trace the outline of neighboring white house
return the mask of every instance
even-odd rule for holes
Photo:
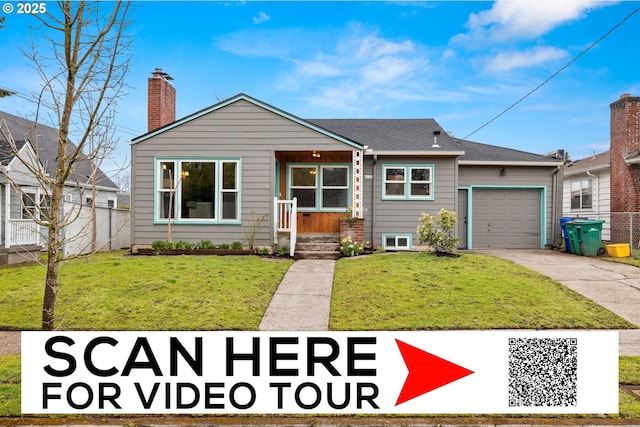
[[[40,124],[35,126],[34,122],[0,111],[0,122],[10,133],[21,156],[15,156],[7,140],[0,133],[0,264],[14,263],[33,259],[46,243],[46,228],[37,226],[32,216],[39,215],[48,202],[47,192],[20,159],[28,159],[29,164],[41,168],[50,176],[54,176],[56,164],[58,133],[56,129]],[[98,233],[107,234],[97,236],[97,242],[111,242],[120,231],[127,238],[125,242],[118,238],[118,247],[128,246],[129,211],[117,212],[119,187],[99,168],[96,175],[97,190],[95,202],[92,197],[91,174],[91,161],[88,159],[77,162],[68,180],[64,195],[64,212],[80,209],[85,212],[91,204],[95,203],[96,208],[110,212],[108,225],[98,222]],[[83,211],[79,223],[72,228],[83,230],[84,236],[78,234],[73,236],[73,248],[64,248],[65,255],[87,252],[87,245],[80,242],[87,240],[89,216]],[[65,236],[69,237],[70,230],[65,230]],[[70,149],[76,148],[71,144]]]
[[[565,166],[564,171],[563,200],[563,217],[578,217],[604,220],[602,235],[602,239],[606,241],[610,240],[611,221],[610,216],[610,153],[609,151],[574,161]]]

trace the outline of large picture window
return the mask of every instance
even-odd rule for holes
[[[383,199],[422,199],[431,200],[434,198],[433,191],[433,165],[383,165],[383,191],[382,195]]]
[[[577,180],[571,182],[571,210],[592,209],[592,179],[585,179],[583,180]]]
[[[177,220],[177,222],[234,222],[239,221],[240,164],[238,160],[162,160],[157,162],[157,196],[158,205],[157,220]]]
[[[291,198],[296,197],[298,208],[305,210],[311,210],[315,209],[324,210],[343,210],[348,209],[350,198],[350,188],[349,167],[345,165],[329,165],[316,164],[312,165],[291,165],[289,168],[289,189]]]

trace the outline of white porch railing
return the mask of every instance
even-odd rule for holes
[[[276,244],[279,232],[290,232],[290,256],[294,256],[297,237],[297,199],[293,197],[293,200],[280,200],[276,197],[274,197],[274,244]]]
[[[7,247],[18,245],[26,245],[39,244],[39,228],[35,221],[28,219],[8,219],[8,238],[6,244]]]

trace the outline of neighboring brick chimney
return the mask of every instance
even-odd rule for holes
[[[614,213],[640,212],[640,97],[633,97],[629,94],[623,94],[619,100],[611,104],[610,155],[611,179],[610,183],[611,219],[611,240],[615,243],[629,243],[630,216]],[[633,241],[637,240],[638,236],[633,236]]]
[[[148,132],[152,131],[175,121],[176,117],[175,105],[176,101],[176,90],[170,82],[173,78],[159,68],[152,72],[153,77],[148,79]]]

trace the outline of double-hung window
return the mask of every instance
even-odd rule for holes
[[[189,160],[161,160],[157,162],[157,212],[156,219],[160,221],[173,220],[184,223],[195,222],[201,223],[238,222],[240,218],[239,208],[240,200],[240,160],[197,159]]]
[[[592,179],[584,179],[582,180],[576,180],[571,182],[571,210],[592,209]]]
[[[36,192],[22,191],[22,202],[21,219],[38,219],[38,205]]]
[[[350,193],[349,166],[343,165],[327,165],[319,164],[290,165],[289,170],[289,190],[291,198],[297,198],[297,207],[304,210],[344,210],[349,207]]]
[[[431,200],[434,198],[433,191],[433,165],[383,165],[383,199],[394,199],[405,200],[409,199],[426,200]]]

